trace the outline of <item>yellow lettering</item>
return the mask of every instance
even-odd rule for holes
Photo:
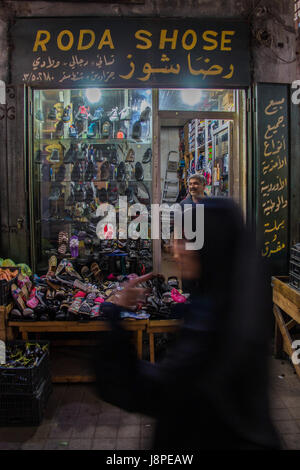
[[[78,45],[77,49],[80,50],[86,50],[90,48],[94,44],[95,40],[95,35],[94,31],[90,30],[80,30],[80,33],[78,41]],[[90,35],[90,41],[88,44],[84,45],[83,44],[84,35],[86,35],[86,34]]]
[[[190,30],[185,31],[184,35],[182,37],[182,47],[186,50],[190,50],[194,48],[197,42],[197,36],[194,30],[188,29]],[[186,43],[186,39],[188,35],[190,35],[192,36],[192,40],[191,44],[188,44]]]
[[[231,51],[231,47],[225,47],[225,43],[231,43],[231,39],[226,38],[227,35],[229,35],[233,36],[235,33],[235,31],[222,31],[221,36],[221,41],[220,50],[229,51]]]
[[[103,49],[101,48],[105,45],[109,45],[110,48],[113,49],[115,48],[112,40],[110,30],[108,29],[106,29],[103,34],[98,46],[98,49]]]
[[[217,36],[217,32],[208,30],[204,32],[202,36],[204,40],[205,41],[213,44],[211,45],[213,46],[203,46],[203,49],[206,50],[213,50],[217,48],[218,44],[218,42],[214,39],[208,36],[212,36],[216,37]]]
[[[143,35],[150,37],[153,36],[151,35],[153,34],[146,30],[137,30],[135,34],[136,39],[143,41],[146,44],[144,45],[138,44],[137,43],[136,48],[141,49],[148,49],[152,47],[152,41],[146,37],[143,37]]]
[[[42,51],[46,51],[47,49],[45,45],[45,44],[49,42],[50,38],[50,34],[49,31],[45,30],[38,30],[35,41],[33,49],[34,52],[38,50],[38,46],[39,48],[40,46]],[[47,36],[45,38],[41,38],[42,34],[43,35]]]
[[[176,29],[174,30],[173,35],[172,37],[168,38],[166,37],[167,33],[167,30],[165,29],[163,30],[161,30],[160,41],[159,45],[159,49],[164,49],[165,47],[165,43],[167,42],[171,42],[171,49],[175,49],[176,47],[177,38],[178,34],[178,30]]]
[[[57,38],[57,44],[59,49],[65,51],[70,50],[73,45],[74,41],[74,38],[72,32],[68,30],[64,30],[60,32]],[[69,41],[67,45],[63,45],[62,42],[63,35],[64,36],[68,36],[69,40]]]

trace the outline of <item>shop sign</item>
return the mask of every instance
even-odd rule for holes
[[[88,18],[54,18],[18,19],[10,32],[13,45],[12,64],[13,83],[21,83],[33,86],[52,88],[59,87],[63,88],[83,86],[154,88],[164,87],[177,88],[210,88],[214,87],[229,88],[250,86],[249,49],[249,27],[245,21],[196,19],[116,18]]]
[[[262,253],[263,257],[271,260],[273,274],[285,274],[287,269],[289,242],[288,236],[289,232],[289,121],[288,117],[289,89],[287,85],[259,84],[257,88],[257,135],[258,139],[257,144],[258,155],[257,166],[257,222],[258,234],[262,239],[263,244]]]

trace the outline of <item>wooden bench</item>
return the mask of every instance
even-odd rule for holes
[[[288,277],[284,276],[285,277],[272,277],[273,299],[273,311],[275,318],[275,334],[274,349],[275,357],[279,357],[284,350],[290,358],[295,350],[292,347],[293,340],[290,333],[290,329],[297,324],[300,324],[300,292],[295,289],[288,284]],[[300,378],[300,365],[293,363],[294,367],[297,374]],[[288,316],[288,320],[284,318],[283,311]]]
[[[166,333],[175,332],[179,330],[183,323],[183,320],[173,319],[168,320],[149,320],[146,330],[149,336],[149,344],[150,362],[153,363],[155,362],[155,350],[154,337],[154,333]]]

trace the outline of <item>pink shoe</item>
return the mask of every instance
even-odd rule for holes
[[[114,280],[117,278],[113,275],[115,274],[109,274],[107,277],[108,280]]]
[[[103,303],[105,301],[104,298],[100,297],[98,297],[94,299],[94,303]]]
[[[74,298],[78,298],[78,297],[82,298],[86,297],[87,294],[85,292],[81,291],[77,292],[74,296]]]
[[[181,295],[174,287],[171,292],[171,296],[174,301],[178,303],[183,303],[187,300],[185,296]]]
[[[39,303],[39,299],[38,301],[37,297],[33,296],[33,297],[29,299],[26,303],[27,306],[32,309],[36,308]]]

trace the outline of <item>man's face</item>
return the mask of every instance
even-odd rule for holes
[[[196,179],[191,178],[189,182],[189,191],[191,195],[192,196],[197,197],[203,195],[204,190],[205,186],[204,184],[199,182],[199,180],[195,178]]]

